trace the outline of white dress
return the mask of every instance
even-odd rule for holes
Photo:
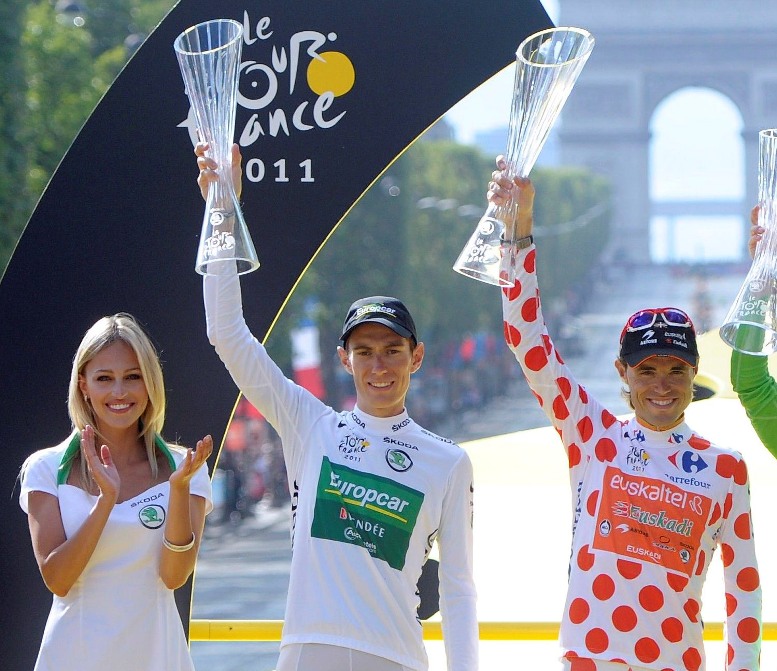
[[[168,589],[159,577],[158,568],[169,498],[169,482],[165,481],[126,501],[115,505],[92,556],[81,575],[65,597],[53,596],[53,603],[44,631],[35,671],[194,671],[172,589]],[[58,468],[72,438],[55,447],[40,450],[29,457],[22,468],[20,506],[27,513],[29,491],[43,491],[58,497],[65,533],[69,537],[76,532],[97,499],[78,487],[58,483]],[[211,487],[206,465],[195,474],[190,485],[191,493],[206,499],[206,513],[212,509]],[[183,458],[183,452],[173,448],[168,451],[177,465]]]

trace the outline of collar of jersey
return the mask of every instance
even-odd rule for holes
[[[57,474],[57,484],[61,485],[66,483],[74,460],[80,449],[80,433],[76,432],[71,439],[60,462]],[[157,435],[154,440],[157,448],[165,457],[173,471],[177,468],[174,459],[170,450],[164,441]]]
[[[357,406],[352,409],[352,413],[360,422],[364,423],[365,427],[369,430],[382,433],[387,433],[399,430],[392,427],[402,424],[406,426],[410,424],[410,418],[406,408],[399,414],[391,417],[378,417],[366,413]],[[354,423],[353,417],[349,422]]]

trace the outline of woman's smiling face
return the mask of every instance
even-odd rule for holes
[[[132,347],[125,342],[119,340],[108,345],[87,362],[79,378],[79,386],[82,393],[87,396],[94,413],[95,422],[99,431],[104,434],[112,430],[137,430],[138,421],[148,405],[148,395],[137,357]]]

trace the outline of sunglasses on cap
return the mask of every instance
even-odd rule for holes
[[[626,333],[643,330],[647,329],[655,325],[657,318],[660,316],[663,322],[670,326],[693,329],[693,324],[689,316],[683,311],[676,308],[651,308],[638,311],[629,318],[621,333],[621,341]]]

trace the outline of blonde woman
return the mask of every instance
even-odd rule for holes
[[[20,504],[28,516],[33,550],[44,582],[54,596],[34,671],[104,671],[194,671],[173,594],[186,581],[193,571],[206,515],[213,508],[206,461],[212,450],[212,438],[206,435],[192,450],[168,444],[160,437],[165,415],[165,394],[161,363],[149,338],[131,314],[121,313],[99,319],[85,334],[73,360],[68,399],[73,433],[59,445],[34,452],[22,466]]]

